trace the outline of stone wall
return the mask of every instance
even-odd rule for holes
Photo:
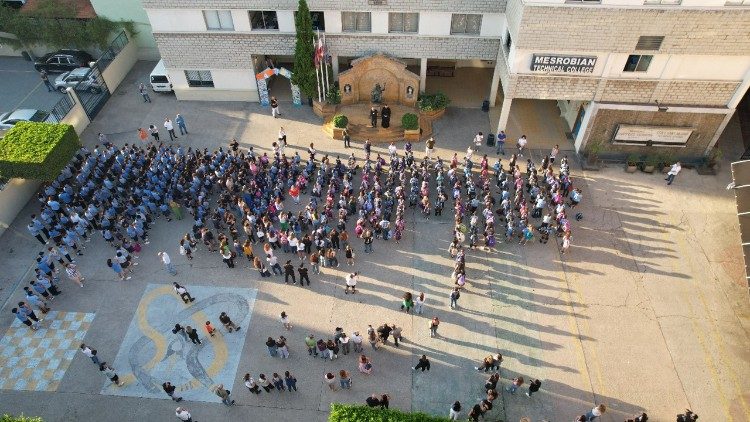
[[[544,99],[565,100],[580,100],[589,101],[594,98],[599,81],[595,78],[577,77],[541,76],[518,75],[516,85],[512,90],[514,98]]]
[[[506,0],[386,0],[383,5],[371,5],[365,0],[354,1],[336,0],[309,0],[308,5],[311,11],[334,10],[359,11],[427,11],[464,13],[499,13],[505,10]],[[225,9],[272,10],[297,10],[298,0],[142,0],[143,8],[182,8]]]
[[[608,80],[605,85],[600,100],[610,102],[650,103],[653,92],[657,86],[658,82],[654,80],[645,81],[633,80]]]
[[[250,65],[250,55],[294,55],[295,35],[280,34],[194,33],[154,33],[155,37],[167,67],[182,69],[220,68],[225,69],[247,69]],[[471,59],[496,60],[501,40],[470,37],[454,37],[448,38],[432,37],[374,36],[330,35],[326,37],[330,52],[341,56],[358,57],[383,52],[397,57],[408,58],[426,57],[432,59]]]
[[[612,52],[627,53],[633,52],[640,35],[665,35],[659,54],[750,55],[750,11],[746,8],[731,8],[704,10],[688,8],[621,8],[565,5],[555,6],[548,5],[540,6],[527,4],[523,6],[522,19],[517,30],[510,22],[510,13],[521,0],[511,0],[508,5],[509,21],[514,43],[522,49]],[[606,23],[606,30],[601,26]]]
[[[673,80],[660,82],[660,89],[663,85],[663,92],[657,92],[654,96],[656,100],[663,104],[684,105],[705,105],[726,106],[729,102],[736,91],[739,88],[740,82],[704,81],[685,81]]]
[[[587,139],[586,144],[597,141],[602,141],[606,145],[601,155],[616,154],[652,154],[671,153],[678,157],[701,157],[724,119],[724,114],[693,113],[681,112],[668,112],[629,110],[599,109],[585,135]],[[618,124],[626,124],[656,126],[689,127],[695,129],[685,148],[667,147],[653,147],[612,144],[612,140]]]

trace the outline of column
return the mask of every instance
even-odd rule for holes
[[[503,100],[501,107],[501,112],[497,127],[495,133],[499,133],[502,129],[507,131],[507,122],[508,124],[510,110],[512,103],[513,98],[506,97]]]
[[[334,83],[337,80],[339,71],[339,65],[338,56],[336,55],[331,55],[331,63],[332,67],[333,79]]]
[[[500,73],[501,69],[500,68],[501,64],[500,60],[496,60],[496,62],[493,74],[490,90],[489,99],[488,97],[490,107],[494,107],[496,104],[496,100],[499,87],[500,83]]]
[[[420,65],[420,93],[424,93],[426,88],[427,66],[427,58],[421,58]]]

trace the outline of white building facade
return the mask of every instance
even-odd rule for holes
[[[649,148],[665,148],[687,155],[701,155],[714,145],[750,84],[750,0],[503,0],[499,1],[481,0],[308,0],[314,23],[324,30],[336,73],[341,57],[354,58],[382,51],[418,66],[424,88],[430,64],[449,59],[457,66],[494,67],[493,79],[486,97],[501,109],[497,129],[505,128],[515,99],[556,100],[578,151],[600,142],[611,153],[628,153]],[[266,68],[262,61],[268,56],[293,56],[295,39],[294,16],[297,0],[142,0],[178,99],[259,101],[254,74]]]

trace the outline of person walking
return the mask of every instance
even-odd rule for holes
[[[202,343],[198,335],[197,330],[191,327],[192,326],[187,326],[186,325],[185,330],[189,338],[193,344],[202,344]]]
[[[501,155],[506,155],[504,148],[506,139],[507,139],[507,135],[505,134],[504,130],[502,130],[497,134],[496,143],[496,155],[503,154]]]
[[[234,331],[239,331],[241,327],[236,326],[231,319],[226,313],[227,312],[221,312],[219,316],[219,320],[228,331],[230,333]]]
[[[300,286],[304,286],[305,279],[307,282],[308,287],[310,284],[310,279],[308,274],[308,270],[309,269],[304,266],[304,262],[301,262],[297,270],[299,274],[300,280]]]
[[[179,324],[175,324],[174,328],[172,330],[173,334],[177,334],[182,335],[183,339],[188,340],[188,336],[184,327],[183,327]]]
[[[83,354],[91,359],[94,364],[98,365],[102,364],[101,363],[97,355],[97,353],[96,349],[91,348],[82,342],[79,347],[81,350],[82,354]]]
[[[527,396],[530,397],[535,393],[539,391],[540,388],[542,383],[539,379],[534,379],[530,381],[528,390],[526,393]]]
[[[178,407],[175,411],[175,416],[180,420],[184,422],[197,422],[192,419],[192,416],[190,412],[186,408]]]
[[[429,371],[430,369],[430,362],[428,358],[423,354],[421,358],[418,361],[417,365],[415,365],[412,369],[415,371],[419,369],[423,372],[426,370]]]
[[[11,311],[16,317],[20,321],[25,325],[26,325],[31,328],[35,331],[39,329],[38,325],[40,324],[36,323],[32,323],[28,316],[23,310],[19,310],[18,308],[13,308]]]
[[[433,317],[430,322],[429,326],[430,332],[430,337],[433,338],[438,336],[437,331],[438,331],[438,327],[440,323],[438,317]]]
[[[511,394],[515,394],[516,390],[524,383],[524,378],[521,376],[514,378],[510,386],[506,388],[506,391],[510,392]]]
[[[337,389],[335,385],[335,378],[336,378],[333,373],[329,372],[324,375],[324,381],[327,385],[331,391],[336,391]]]
[[[449,413],[449,419],[452,421],[458,421],[460,417],[460,415],[462,408],[460,401],[456,401],[451,407]]]
[[[280,315],[280,319],[283,327],[287,330],[291,330],[292,326],[289,320],[289,318],[285,311],[282,311]]]
[[[33,308],[26,303],[22,301],[21,300],[18,304],[19,311],[25,313],[27,317],[33,321],[33,323],[37,324],[43,321],[44,319],[45,318],[40,319],[37,317],[33,309]]]
[[[181,135],[187,135],[188,133],[184,117],[180,114],[178,112],[175,119],[175,123],[177,124],[180,131]]]
[[[339,371],[339,379],[340,385],[342,389],[350,389],[352,385],[352,381],[350,373],[343,369]]]
[[[402,297],[402,303],[400,307],[401,310],[405,310],[406,313],[409,314],[410,310],[414,305],[413,297],[411,292],[405,292]]]
[[[457,302],[460,297],[460,290],[458,287],[454,287],[449,296],[450,300],[450,308],[453,309],[458,309],[458,304]]]
[[[144,83],[140,83],[138,90],[144,101],[145,102],[147,102],[151,103],[151,100],[147,89]]]
[[[221,398],[222,403],[228,406],[230,406],[235,404],[235,400],[231,399],[231,395],[230,397],[231,392],[229,390],[225,389],[223,384],[219,384],[216,388],[216,395]]]
[[[419,295],[414,301],[414,313],[417,314],[422,314],[425,301],[425,294],[421,291]]]
[[[606,406],[603,404],[599,404],[590,410],[586,413],[587,421],[590,422],[594,421],[596,419],[606,412]]]
[[[284,381],[287,387],[287,390],[290,392],[294,391],[298,391],[297,386],[296,387],[297,379],[289,372],[291,371],[285,371]]]
[[[167,272],[173,276],[177,275],[177,271],[172,263],[170,256],[166,252],[162,251],[157,254],[161,259],[164,265]]]
[[[395,347],[399,347],[399,341],[403,341],[402,333],[402,329],[401,327],[397,327],[395,324],[391,324],[390,329],[391,327],[391,336],[393,337],[394,341],[394,345]]]
[[[178,139],[177,135],[175,134],[174,125],[172,121],[168,118],[166,118],[164,124],[164,126],[167,131],[170,138],[170,141],[175,141],[173,140]]]
[[[667,181],[667,185],[671,185],[673,182],[675,178],[679,173],[681,170],[681,163],[678,161],[672,165],[668,173],[667,172],[667,177],[665,180]]]
[[[271,107],[272,111],[272,115],[275,119],[276,118],[281,115],[279,108],[278,100],[274,97],[272,95],[270,102]]]
[[[119,380],[119,376],[116,373],[114,369],[105,362],[104,362],[99,365],[100,372],[101,370],[112,383],[119,387],[120,386],[124,385],[124,382]]]
[[[248,389],[251,392],[257,395],[259,395],[261,392],[259,387],[255,381],[250,375],[249,373],[246,373],[243,378],[244,384]]]
[[[63,263],[67,277],[74,282],[79,285],[80,288],[84,286],[83,282],[85,279],[77,268],[76,264],[72,263]]]
[[[500,369],[500,365],[503,359],[500,353],[495,354],[486,356],[483,360],[482,364],[480,366],[474,367],[475,370],[480,371],[484,370],[484,372],[488,372],[490,370]]]
[[[178,402],[182,401],[182,397],[175,396],[174,392],[175,394],[176,387],[173,385],[168,381],[164,383],[163,382],[162,387],[164,391],[173,401]]]
[[[181,285],[176,282],[173,282],[173,288],[175,291],[183,301],[186,304],[195,301],[195,298],[191,296],[184,286]]]
[[[40,75],[40,77],[42,81],[48,90],[48,92],[56,91],[55,90],[55,88],[53,84],[49,81],[49,77],[47,71],[45,70],[41,70]]]
[[[212,325],[210,321],[206,321],[204,325],[204,327],[206,331],[209,336],[214,337],[215,335],[216,330],[214,326]]]

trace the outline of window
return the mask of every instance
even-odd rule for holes
[[[371,17],[370,12],[342,12],[342,30],[345,32],[371,32]]]
[[[727,0],[725,4],[727,6],[750,6],[750,0]]]
[[[512,47],[512,40],[511,35],[509,31],[506,31],[506,35],[505,39],[504,46],[506,53],[509,53]]]
[[[636,45],[635,50],[649,50],[658,51],[660,48],[665,37],[663,36],[640,36]]]
[[[479,35],[480,33],[482,19],[482,15],[478,14],[453,14],[451,24],[451,34],[456,34]]]
[[[185,70],[184,72],[187,80],[190,87],[214,87],[214,83],[212,77],[211,72],[207,70]]]
[[[207,30],[234,30],[233,22],[230,10],[204,10],[203,13],[206,24]]]
[[[389,14],[389,32],[394,33],[418,33],[419,13],[403,13],[393,12]]]
[[[644,3],[646,5],[679,5],[681,4],[681,0],[645,0]]]
[[[651,61],[653,57],[652,55],[630,55],[627,60],[627,61],[623,70],[625,72],[643,72],[647,71]]]
[[[277,30],[279,29],[277,17],[277,13],[274,11],[249,11],[249,17],[252,29],[257,30]]]

